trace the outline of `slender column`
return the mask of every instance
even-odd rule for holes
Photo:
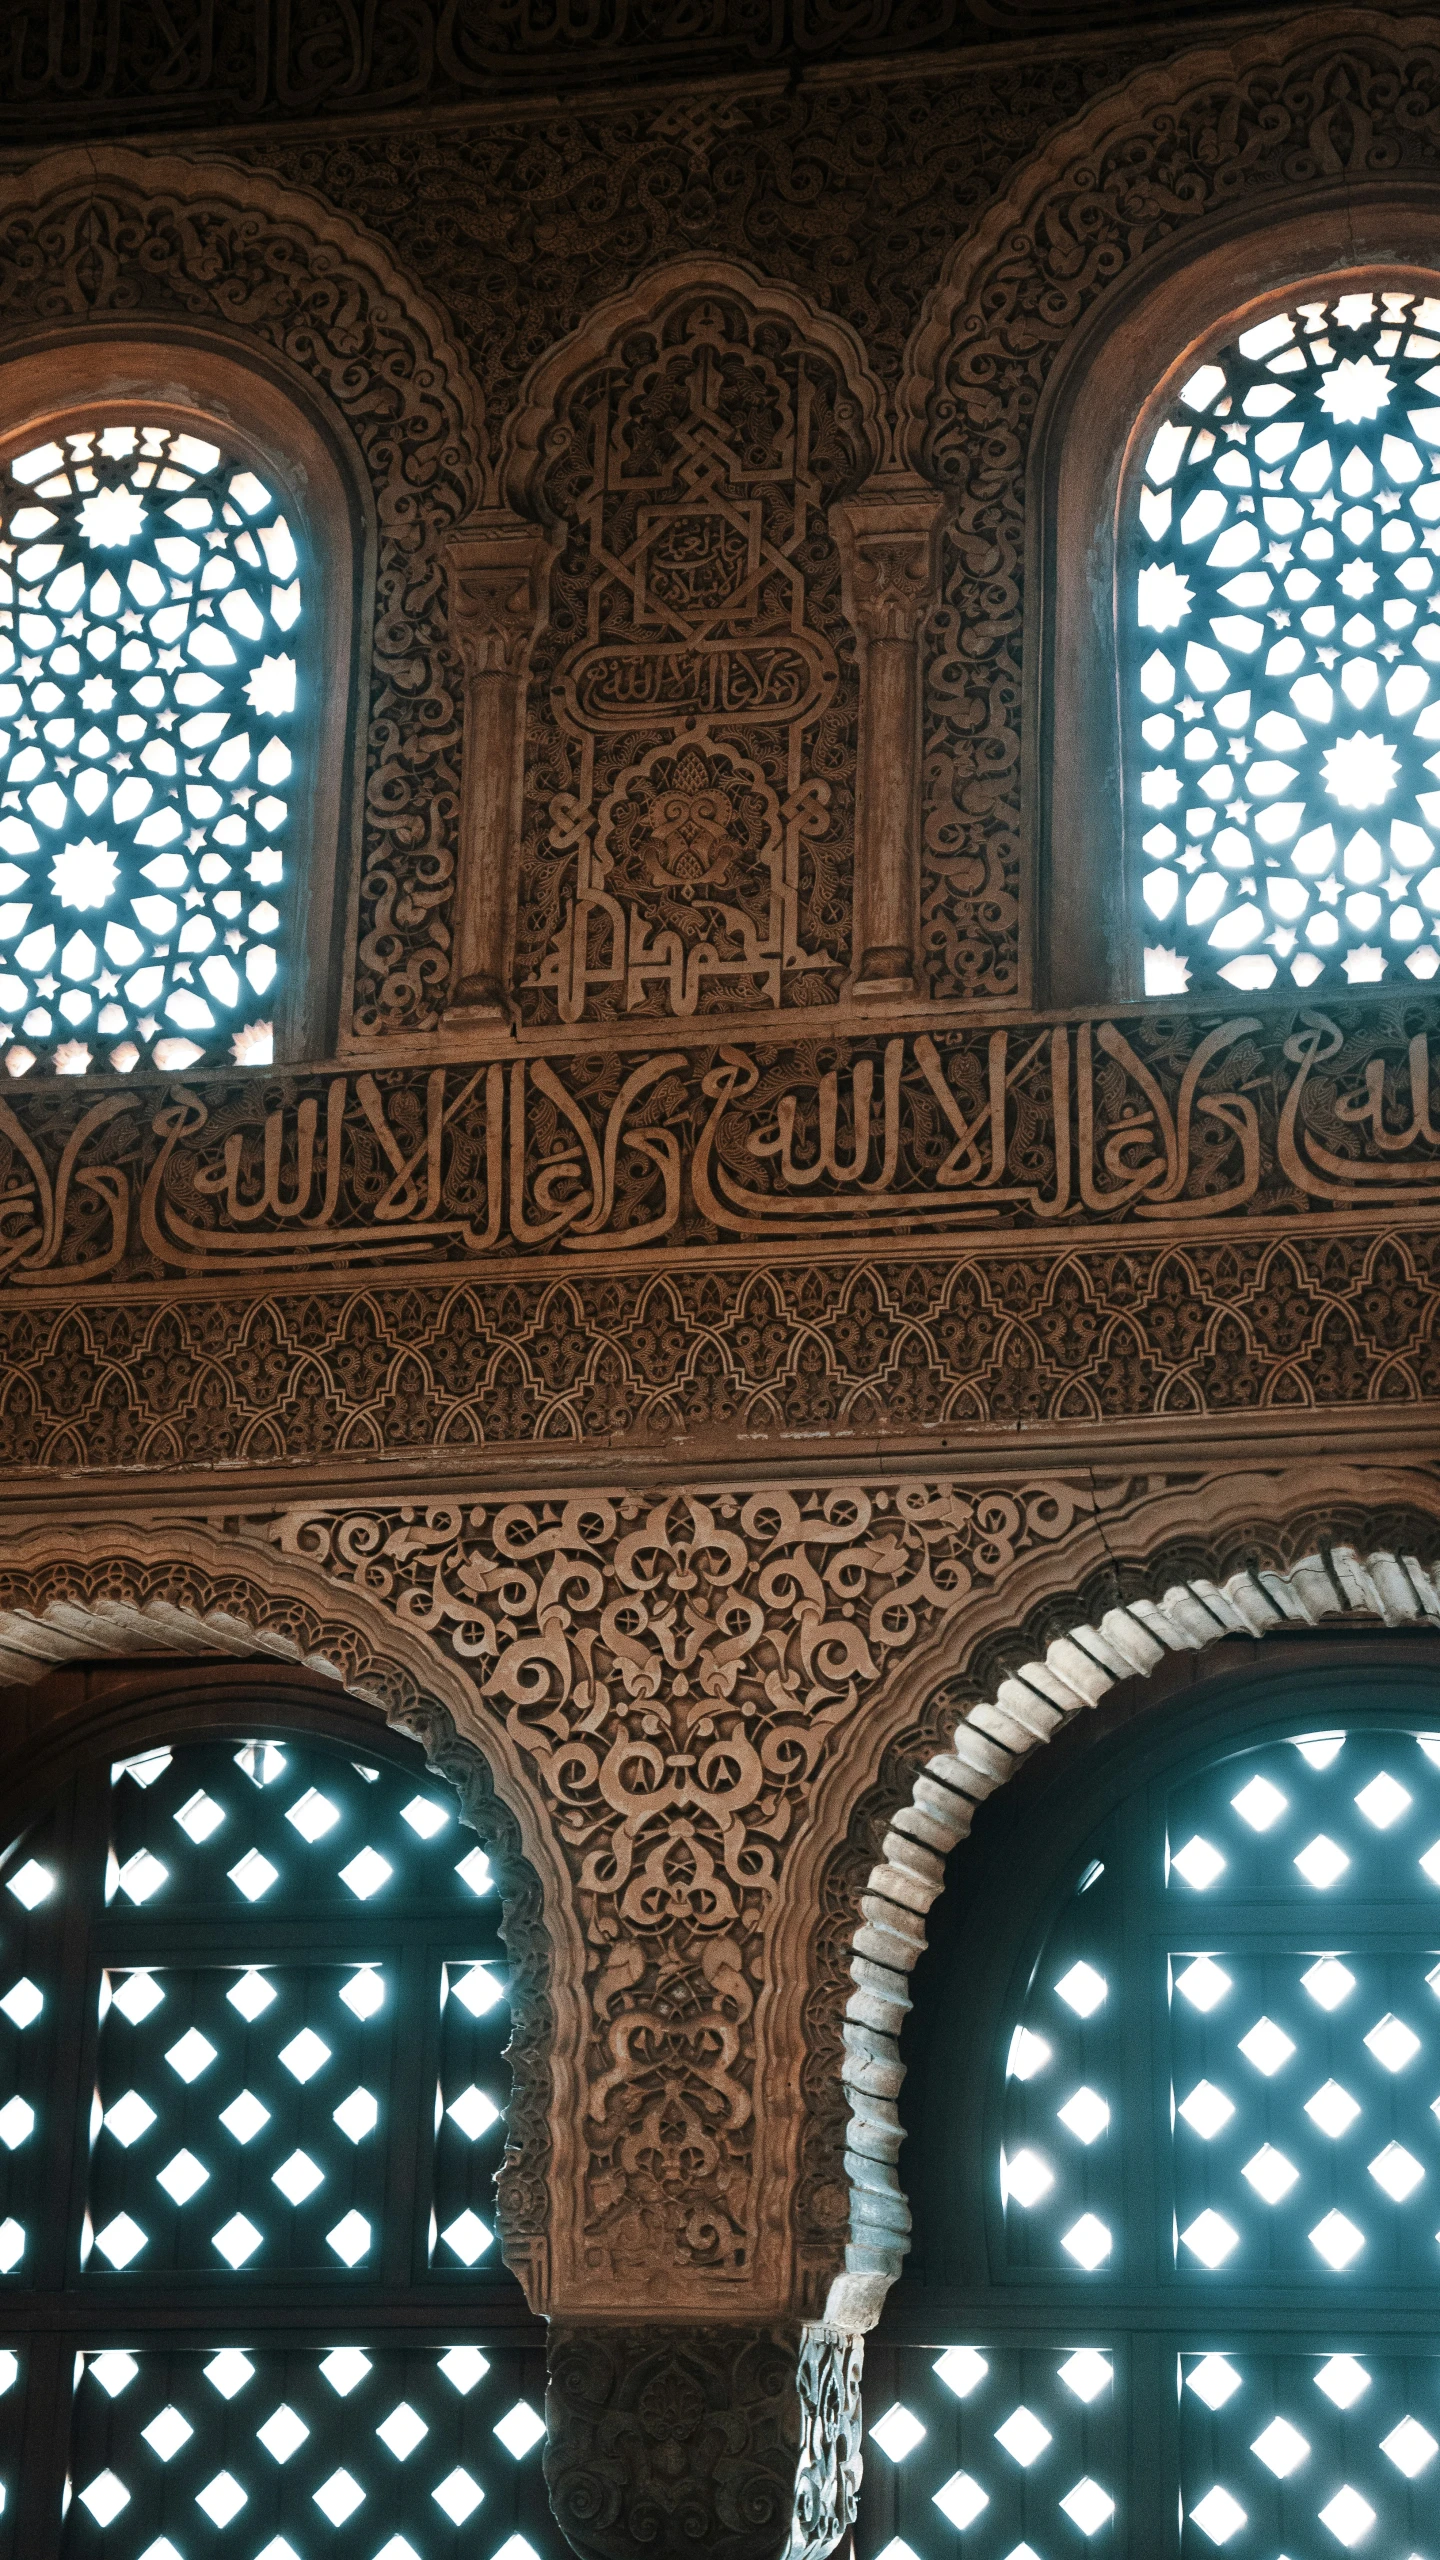
[[[524,702],[531,644],[544,614],[553,546],[538,528],[499,508],[487,510],[453,535],[447,548],[451,634],[463,660],[466,682],[460,852],[457,884],[455,957],[447,1015],[449,1021],[506,1021],[513,1015],[511,979],[523,781]]]
[[[551,2324],[544,2469],[553,2513],[580,2560],[825,2560],[853,2524],[859,2473],[861,2339],[820,2324],[686,2326],[653,2319],[643,2326]]]
[[[844,608],[860,643],[861,688],[855,858],[852,994],[865,998],[907,997],[921,992],[918,941],[921,737],[920,633],[935,596],[942,495],[907,474],[880,478],[831,510],[831,522],[841,556]]]

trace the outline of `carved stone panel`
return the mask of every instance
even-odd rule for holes
[[[551,624],[534,649],[526,747],[527,789],[517,960],[522,1017],[533,1025],[831,1005],[849,966],[858,676],[827,509],[864,471],[855,407],[837,362],[780,312],[762,313],[734,289],[695,284],[616,337],[572,377],[546,441],[535,501],[562,545],[551,580]]]

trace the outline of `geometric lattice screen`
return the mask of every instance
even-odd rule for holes
[[[293,533],[273,492],[244,464],[192,433],[106,414],[102,423],[15,455],[0,473],[0,1049],[12,1076],[42,1065],[61,1073],[270,1060],[290,799],[301,592]]]
[[[1440,299],[1401,292],[1346,293],[1267,318],[1189,378],[1150,446],[1136,504],[1135,559],[1126,583],[1127,836],[1141,850],[1146,992],[1413,985],[1440,970],[1440,408]]]
[[[1131,1798],[1079,1863],[1002,2033],[985,2128],[989,2277],[952,2290],[935,2344],[877,2346],[866,2359],[866,2482],[857,2560],[1059,2560],[1065,2552],[1233,2554],[1235,2560],[1335,2560],[1345,2552],[1434,2560],[1440,2473],[1440,1733],[1365,1726],[1294,1734],[1225,1756]]]
[[[102,2554],[105,2560],[448,2560],[549,2560],[558,2549],[539,2471],[545,2364],[535,2325],[497,2256],[493,2189],[507,2106],[508,1971],[490,1867],[441,1784],[386,1757],[363,1761],[327,1740],[236,1736],[152,1749],[77,1777],[3,1860],[0,1925],[0,2554]]]

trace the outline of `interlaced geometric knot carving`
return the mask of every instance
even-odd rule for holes
[[[354,1510],[301,1506],[263,1528],[285,1553],[310,1557],[455,1653],[535,1774],[575,1881],[585,1938],[590,2019],[581,2211],[591,2267],[668,2282],[676,2265],[726,2281],[747,2272],[756,2252],[755,2005],[763,1987],[766,1931],[789,1847],[820,1769],[871,1681],[912,1648],[966,1593],[1071,1526],[1081,1497],[1042,1480],[1020,1494],[962,1495],[944,1481],[871,1489],[848,1483],[808,1497],[775,1486],[748,1497],[592,1495],[545,1503]]]
[[[1150,446],[1137,502],[1139,570],[1127,589],[1130,746],[1126,819],[1146,858],[1141,894],[1162,935],[1145,953],[1146,992],[1163,994],[1216,983],[1254,991],[1288,978],[1301,988],[1436,974],[1439,903],[1440,592],[1433,555],[1440,546],[1440,302],[1404,290],[1314,301],[1259,323],[1190,377]]]
[[[834,367],[788,327],[715,290],[689,294],[581,377],[551,435],[539,502],[565,538],[551,581],[551,618],[532,661],[529,780],[520,927],[522,1002],[529,1021],[577,1021],[833,1003],[848,958],[856,673],[826,509],[859,469],[851,409]]]
[[[297,693],[293,638],[302,603],[294,538],[271,490],[221,446],[180,429],[110,417],[11,457],[0,493],[0,1036],[9,1073],[20,1076],[43,1059],[59,1073],[82,1074],[95,1063],[128,1072],[143,1061],[174,1070],[217,1056],[257,1066],[272,1059],[272,1003],[293,756],[287,738]]]

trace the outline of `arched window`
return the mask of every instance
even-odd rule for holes
[[[1440,2458],[1440,2240],[1440,1743],[1432,1679],[1403,1670],[1383,1679],[1324,1674],[1204,1692],[1145,1741],[1114,1737],[1003,1813],[997,1798],[957,1857],[950,1911],[918,1976],[905,2162],[916,2213],[916,2274],[899,2287],[867,2366],[866,2480],[857,2560],[1055,2560],[1086,2549],[1137,2559],[1376,2553],[1393,2560],[1432,2548]]]
[[[438,2560],[462,2547],[482,2560],[543,2560],[556,2549],[539,2472],[544,2358],[518,2288],[497,2262],[491,2180],[503,2145],[508,1976],[488,1861],[416,1751],[265,1725],[162,1742],[79,1767],[8,1848],[0,1888],[0,2552],[194,2560],[218,2547],[242,2560]]]
[[[0,1044],[12,1076],[42,1065],[60,1073],[269,1061],[289,952],[291,809],[309,792],[306,586],[290,507],[229,433],[113,403],[18,445],[0,465]]]
[[[1440,578],[1440,300],[1413,291],[1321,290],[1239,332],[1187,372],[1148,438],[1131,490],[1134,550],[1122,567],[1122,691],[1127,840],[1137,849],[1146,993],[1331,989],[1429,980],[1440,966]]]

